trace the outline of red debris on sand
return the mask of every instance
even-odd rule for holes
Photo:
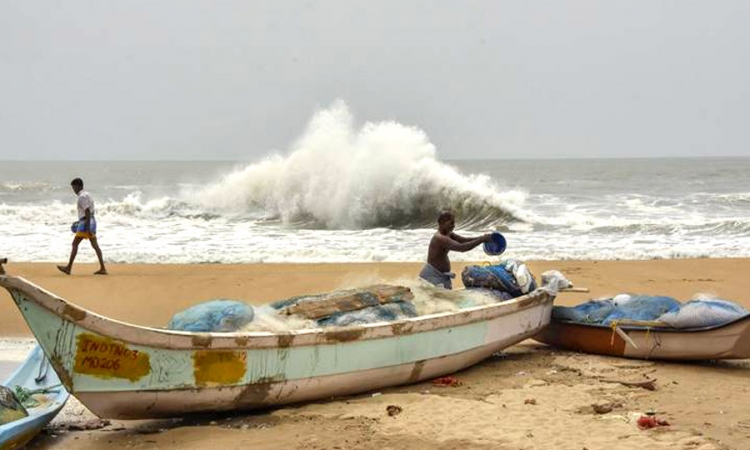
[[[665,420],[657,418],[655,415],[644,415],[639,417],[637,421],[638,427],[642,429],[648,429],[653,428],[659,426],[669,426],[670,424]]]
[[[451,376],[445,376],[432,380],[432,384],[437,386],[452,387],[457,387],[463,383],[455,377]]]

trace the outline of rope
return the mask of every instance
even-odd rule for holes
[[[611,326],[612,332],[610,342],[610,347],[614,346],[614,343],[616,331],[617,326],[619,322],[618,320],[614,320],[614,321],[610,323],[610,328]]]
[[[41,383],[46,377],[49,369],[49,362],[46,357],[46,356],[43,355],[39,366],[39,370],[36,378],[34,379],[37,384]]]

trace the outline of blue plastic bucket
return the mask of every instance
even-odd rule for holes
[[[492,232],[491,235],[491,240],[488,242],[484,242],[483,246],[485,253],[489,255],[498,255],[502,254],[505,250],[507,245],[506,240],[502,234],[498,232]]]

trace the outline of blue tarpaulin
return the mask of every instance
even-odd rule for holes
[[[658,322],[677,328],[694,328],[720,325],[744,316],[750,314],[748,310],[739,305],[725,300],[715,299],[692,300],[683,304],[673,298],[665,296],[633,295],[624,294],[615,297],[590,301],[573,307],[554,306],[552,314],[553,320],[606,325],[622,320]]]

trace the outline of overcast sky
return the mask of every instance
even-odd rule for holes
[[[284,151],[299,136],[313,112],[342,98],[359,122],[393,120],[425,130],[442,158],[507,158],[750,155],[750,4],[747,0],[685,1],[579,1],[331,0],[327,1],[51,0],[0,0],[0,159],[211,159],[254,160],[274,150]]]

